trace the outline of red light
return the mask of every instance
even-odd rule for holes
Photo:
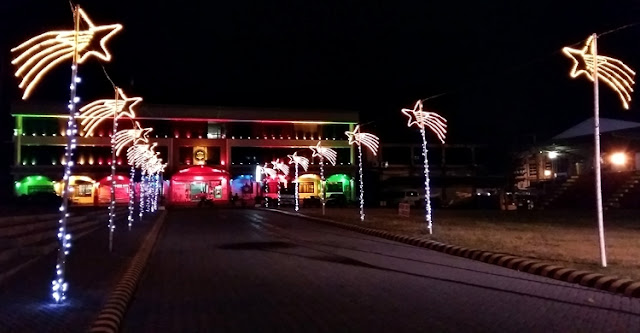
[[[221,166],[222,164],[223,166],[227,164],[226,163],[223,159],[221,162]]]

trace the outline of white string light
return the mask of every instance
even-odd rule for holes
[[[358,124],[353,131],[346,131],[345,134],[347,135],[349,144],[357,144],[358,148],[359,162],[359,168],[360,182],[359,186],[360,190],[360,218],[363,222],[365,218],[364,207],[364,197],[363,174],[362,151],[361,145],[363,145],[369,149],[375,157],[379,146],[379,138],[373,134],[367,133],[362,133]]]
[[[299,165],[302,166],[305,172],[307,171],[309,164],[309,160],[305,157],[296,155],[298,154],[295,151],[293,155],[287,155],[290,160],[289,164],[295,164],[295,187],[294,185],[295,191],[295,211],[299,211],[299,173],[298,169]]]
[[[316,157],[316,156],[320,158],[320,186],[321,184],[320,193],[320,198],[322,202],[322,215],[326,214],[325,213],[326,197],[325,190],[324,165],[324,159],[327,159],[331,165],[335,166],[338,155],[334,149],[322,147],[319,140],[317,145],[308,147],[313,153],[310,157]]]
[[[262,171],[265,175],[266,176],[264,180],[266,185],[265,188],[265,194],[269,194],[269,184],[268,180],[271,179],[276,179],[277,175],[277,171],[273,169],[268,167],[266,163],[265,162],[265,166],[261,168]],[[268,209],[269,205],[269,200],[268,196],[265,195],[265,205]]]
[[[414,125],[420,128],[420,131],[422,139],[422,144],[424,163],[424,171],[425,181],[424,185],[425,189],[425,219],[430,234],[432,234],[433,230],[430,182],[428,160],[428,152],[425,128],[430,128],[440,140],[443,144],[447,132],[446,127],[447,129],[446,119],[438,114],[433,112],[428,112],[423,110],[423,102],[419,99],[412,109],[403,108],[401,112],[409,118],[407,126],[410,127]]]
[[[276,171],[281,171],[286,177],[289,173],[289,166],[283,162],[280,161],[280,159],[276,159],[276,160],[271,162],[273,166]],[[282,206],[281,205],[281,182],[282,178],[278,177],[277,178],[277,197],[278,207]]]

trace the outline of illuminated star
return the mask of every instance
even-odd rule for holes
[[[309,161],[306,157],[297,155],[297,151],[296,153],[295,151],[293,155],[287,155],[290,160],[289,164],[294,164],[299,165],[303,167],[304,171],[307,171],[309,165]]]
[[[319,157],[325,159],[327,159],[331,164],[335,166],[336,164],[337,154],[335,150],[328,148],[323,147],[321,146],[321,142],[319,141],[316,146],[312,146],[308,147],[313,151],[312,157]]]
[[[283,172],[286,176],[287,175],[289,174],[289,166],[286,164],[280,161],[280,159],[276,159],[276,160],[271,162],[275,170],[279,170]]]
[[[379,138],[373,134],[361,132],[358,124],[353,131],[346,131],[345,133],[348,137],[348,141],[350,145],[355,143],[360,146],[363,145],[367,147],[374,154],[372,155],[377,155],[377,152],[379,144]]]
[[[150,128],[141,128],[140,124],[136,120],[134,129],[130,129],[122,130],[117,132],[114,138],[115,147],[116,151],[116,156],[119,156],[120,152],[126,145],[130,143],[137,144],[144,143],[148,143],[148,134],[154,129]]]
[[[87,30],[78,30],[77,49],[76,46],[76,30],[49,31],[32,38],[12,49],[11,52],[23,51],[12,61],[13,65],[19,66],[15,74],[16,77],[23,77],[19,87],[25,90],[22,99],[27,99],[37,84],[47,72],[63,61],[72,59],[75,49],[78,53],[77,63],[82,64],[92,55],[106,62],[112,59],[106,45],[109,40],[122,29],[122,25],[118,24],[96,26],[82,9],[77,10],[80,18],[84,23],[79,26],[87,26]]]
[[[136,117],[134,107],[142,101],[142,97],[136,97],[128,98],[120,88],[116,89],[120,98],[116,101],[115,99],[105,99],[97,100],[86,105],[80,109],[82,120],[81,125],[84,126],[84,136],[86,137],[93,134],[93,132],[98,125],[104,120],[113,117],[115,112],[116,120],[122,117],[127,116],[132,119]]]
[[[583,74],[589,78],[589,80],[594,81],[594,70],[598,78],[606,83],[617,93],[625,109],[629,108],[628,102],[631,102],[631,95],[633,88],[635,72],[619,60],[605,56],[598,55],[594,57],[594,53],[593,34],[587,40],[583,48],[579,49],[564,47],[563,52],[566,56],[572,59],[574,63],[570,73],[571,78],[575,78]],[[597,72],[595,69],[597,62]]]
[[[423,110],[423,104],[421,100],[418,100],[415,105],[413,109],[404,108],[400,111],[404,114],[409,117],[407,126],[410,127],[415,124],[423,130],[425,126],[431,129],[438,137],[443,144],[447,132],[446,129],[446,119],[434,112],[428,112]]]

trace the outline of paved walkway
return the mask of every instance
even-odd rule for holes
[[[486,332],[569,332],[573,331],[640,332],[640,300],[628,298],[465,259],[317,224],[296,218],[258,210],[183,209],[170,211],[166,221],[166,226],[124,322],[124,332],[284,332],[293,331],[316,332],[374,332],[463,331]]]
[[[54,304],[50,295],[50,287],[56,261],[56,252],[45,256],[4,283],[0,285],[0,332],[85,332],[100,311],[104,302],[126,265],[135,253],[143,237],[150,228],[151,222],[147,220],[141,224],[135,224],[133,230],[129,232],[125,222],[126,218],[117,221],[114,236],[114,251],[110,253],[108,249],[108,230],[106,221],[103,227],[72,243],[71,251],[67,261],[67,279],[69,283],[68,301],[61,305]]]

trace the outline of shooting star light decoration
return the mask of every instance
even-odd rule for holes
[[[14,65],[19,66],[15,74],[16,77],[22,77],[19,87],[25,90],[21,99],[27,99],[40,80],[53,68],[60,63],[75,58],[73,54],[77,52],[77,64],[82,64],[92,56],[106,62],[110,61],[112,57],[106,46],[107,42],[122,29],[122,25],[116,24],[96,26],[83,9],[78,8],[79,19],[83,21],[88,28],[84,30],[63,30],[46,32],[32,38],[12,49],[11,52],[22,52],[10,62]]]
[[[276,159],[276,160],[271,162],[271,163],[276,171],[281,171],[286,177],[289,173],[289,166],[283,162],[280,161],[280,159]],[[281,205],[281,182],[283,179],[286,183],[286,178],[284,177],[278,177],[278,207],[282,206]]]
[[[604,237],[604,224],[602,192],[601,165],[600,128],[599,103],[599,81],[602,80],[617,93],[624,109],[628,109],[633,89],[635,72],[621,61],[610,57],[598,55],[597,40],[597,34],[592,34],[587,39],[584,47],[580,49],[576,49],[569,47],[564,47],[563,52],[566,56],[573,60],[573,64],[570,75],[573,79],[583,74],[593,82],[594,96],[594,161],[596,192],[596,210],[597,214],[601,265],[607,267],[605,238]]]
[[[322,214],[325,215],[325,204],[326,204],[324,168],[324,161],[325,157],[334,167],[336,165],[337,157],[337,153],[334,149],[326,148],[321,146],[321,142],[319,141],[316,146],[312,146],[308,147],[312,150],[312,157],[319,157],[319,161],[321,182],[321,190]]]
[[[287,155],[290,160],[289,164],[295,164],[295,211],[299,211],[299,179],[298,181],[299,173],[299,164],[303,169],[306,173],[309,165],[309,159],[303,156],[298,156],[296,151],[293,155]]]
[[[269,193],[269,185],[268,180],[271,179],[276,179],[277,177],[277,172],[274,168],[269,168],[267,163],[265,163],[265,165],[261,168],[262,174],[263,172],[266,176],[264,180],[266,185],[266,193]],[[266,196],[265,205],[268,209],[269,206],[269,200]]]
[[[114,137],[116,156],[119,156],[123,148],[130,143],[134,145],[144,143],[148,143],[148,134],[154,129],[150,128],[141,128],[140,124],[136,120],[134,129],[130,129],[118,131]],[[129,211],[128,218],[128,227],[130,231],[134,220],[133,219],[135,196],[135,185],[134,181],[135,173],[135,165],[130,163],[131,168],[130,169],[129,196],[129,203],[128,207]]]
[[[149,133],[154,129],[152,128],[141,128],[140,124],[136,120],[135,124],[135,128],[131,129],[121,130],[116,133],[114,141],[115,141],[116,156],[119,156],[122,150],[126,145],[131,144],[137,144],[141,142],[148,143],[148,137]]]
[[[424,169],[425,181],[424,185],[425,189],[425,219],[430,234],[432,234],[433,225],[432,220],[432,213],[430,195],[431,195],[430,186],[430,182],[427,153],[428,153],[425,128],[431,129],[444,145],[447,129],[446,119],[436,113],[423,110],[423,102],[419,99],[412,109],[404,108],[400,111],[409,118],[407,125],[409,127],[416,125],[420,130],[422,138],[422,145],[424,161]]]
[[[92,55],[104,61],[109,61],[111,56],[106,47],[107,41],[123,28],[119,24],[96,26],[82,9],[76,5],[73,9],[74,28],[70,30],[50,31],[36,36],[10,50],[17,55],[11,62],[17,69],[14,76],[22,78],[19,86],[23,91],[22,100],[29,98],[33,90],[47,73],[63,61],[71,60],[71,72],[70,97],[68,106],[69,114],[66,130],[66,142],[62,197],[62,204],[59,209],[61,214],[59,222],[58,237],[60,244],[58,251],[56,267],[56,276],[51,285],[51,295],[57,304],[66,299],[68,284],[65,279],[66,259],[71,245],[70,240],[71,236],[67,227],[69,196],[71,189],[69,182],[72,169],[74,152],[76,145],[77,124],[75,118],[77,114],[77,104],[80,99],[77,95],[77,87],[81,80],[78,76],[78,65],[83,63]],[[80,31],[80,21],[84,21],[88,28]]]
[[[84,126],[84,136],[86,137],[92,135],[97,126],[103,121],[115,115],[114,121],[126,116],[133,120],[136,116],[134,107],[142,101],[142,97],[136,97],[128,98],[124,93],[121,88],[117,88],[118,99],[103,99],[97,100],[86,105],[80,109],[82,120],[81,125]]]
[[[347,135],[349,144],[351,145],[355,144],[358,146],[359,166],[359,170],[360,182],[359,186],[360,190],[360,218],[363,222],[365,218],[364,209],[364,197],[363,174],[362,151],[362,144],[366,147],[371,151],[374,156],[376,156],[379,145],[379,138],[373,134],[361,132],[358,124],[353,131],[346,131],[345,134]]]
[[[629,104],[633,90],[635,72],[620,60],[605,56],[597,55],[595,51],[595,39],[593,34],[587,39],[583,48],[579,49],[564,47],[563,52],[565,55],[573,60],[573,66],[570,73],[571,78],[575,78],[583,74],[593,82],[594,80],[594,73],[617,93],[625,109],[629,109]]]

